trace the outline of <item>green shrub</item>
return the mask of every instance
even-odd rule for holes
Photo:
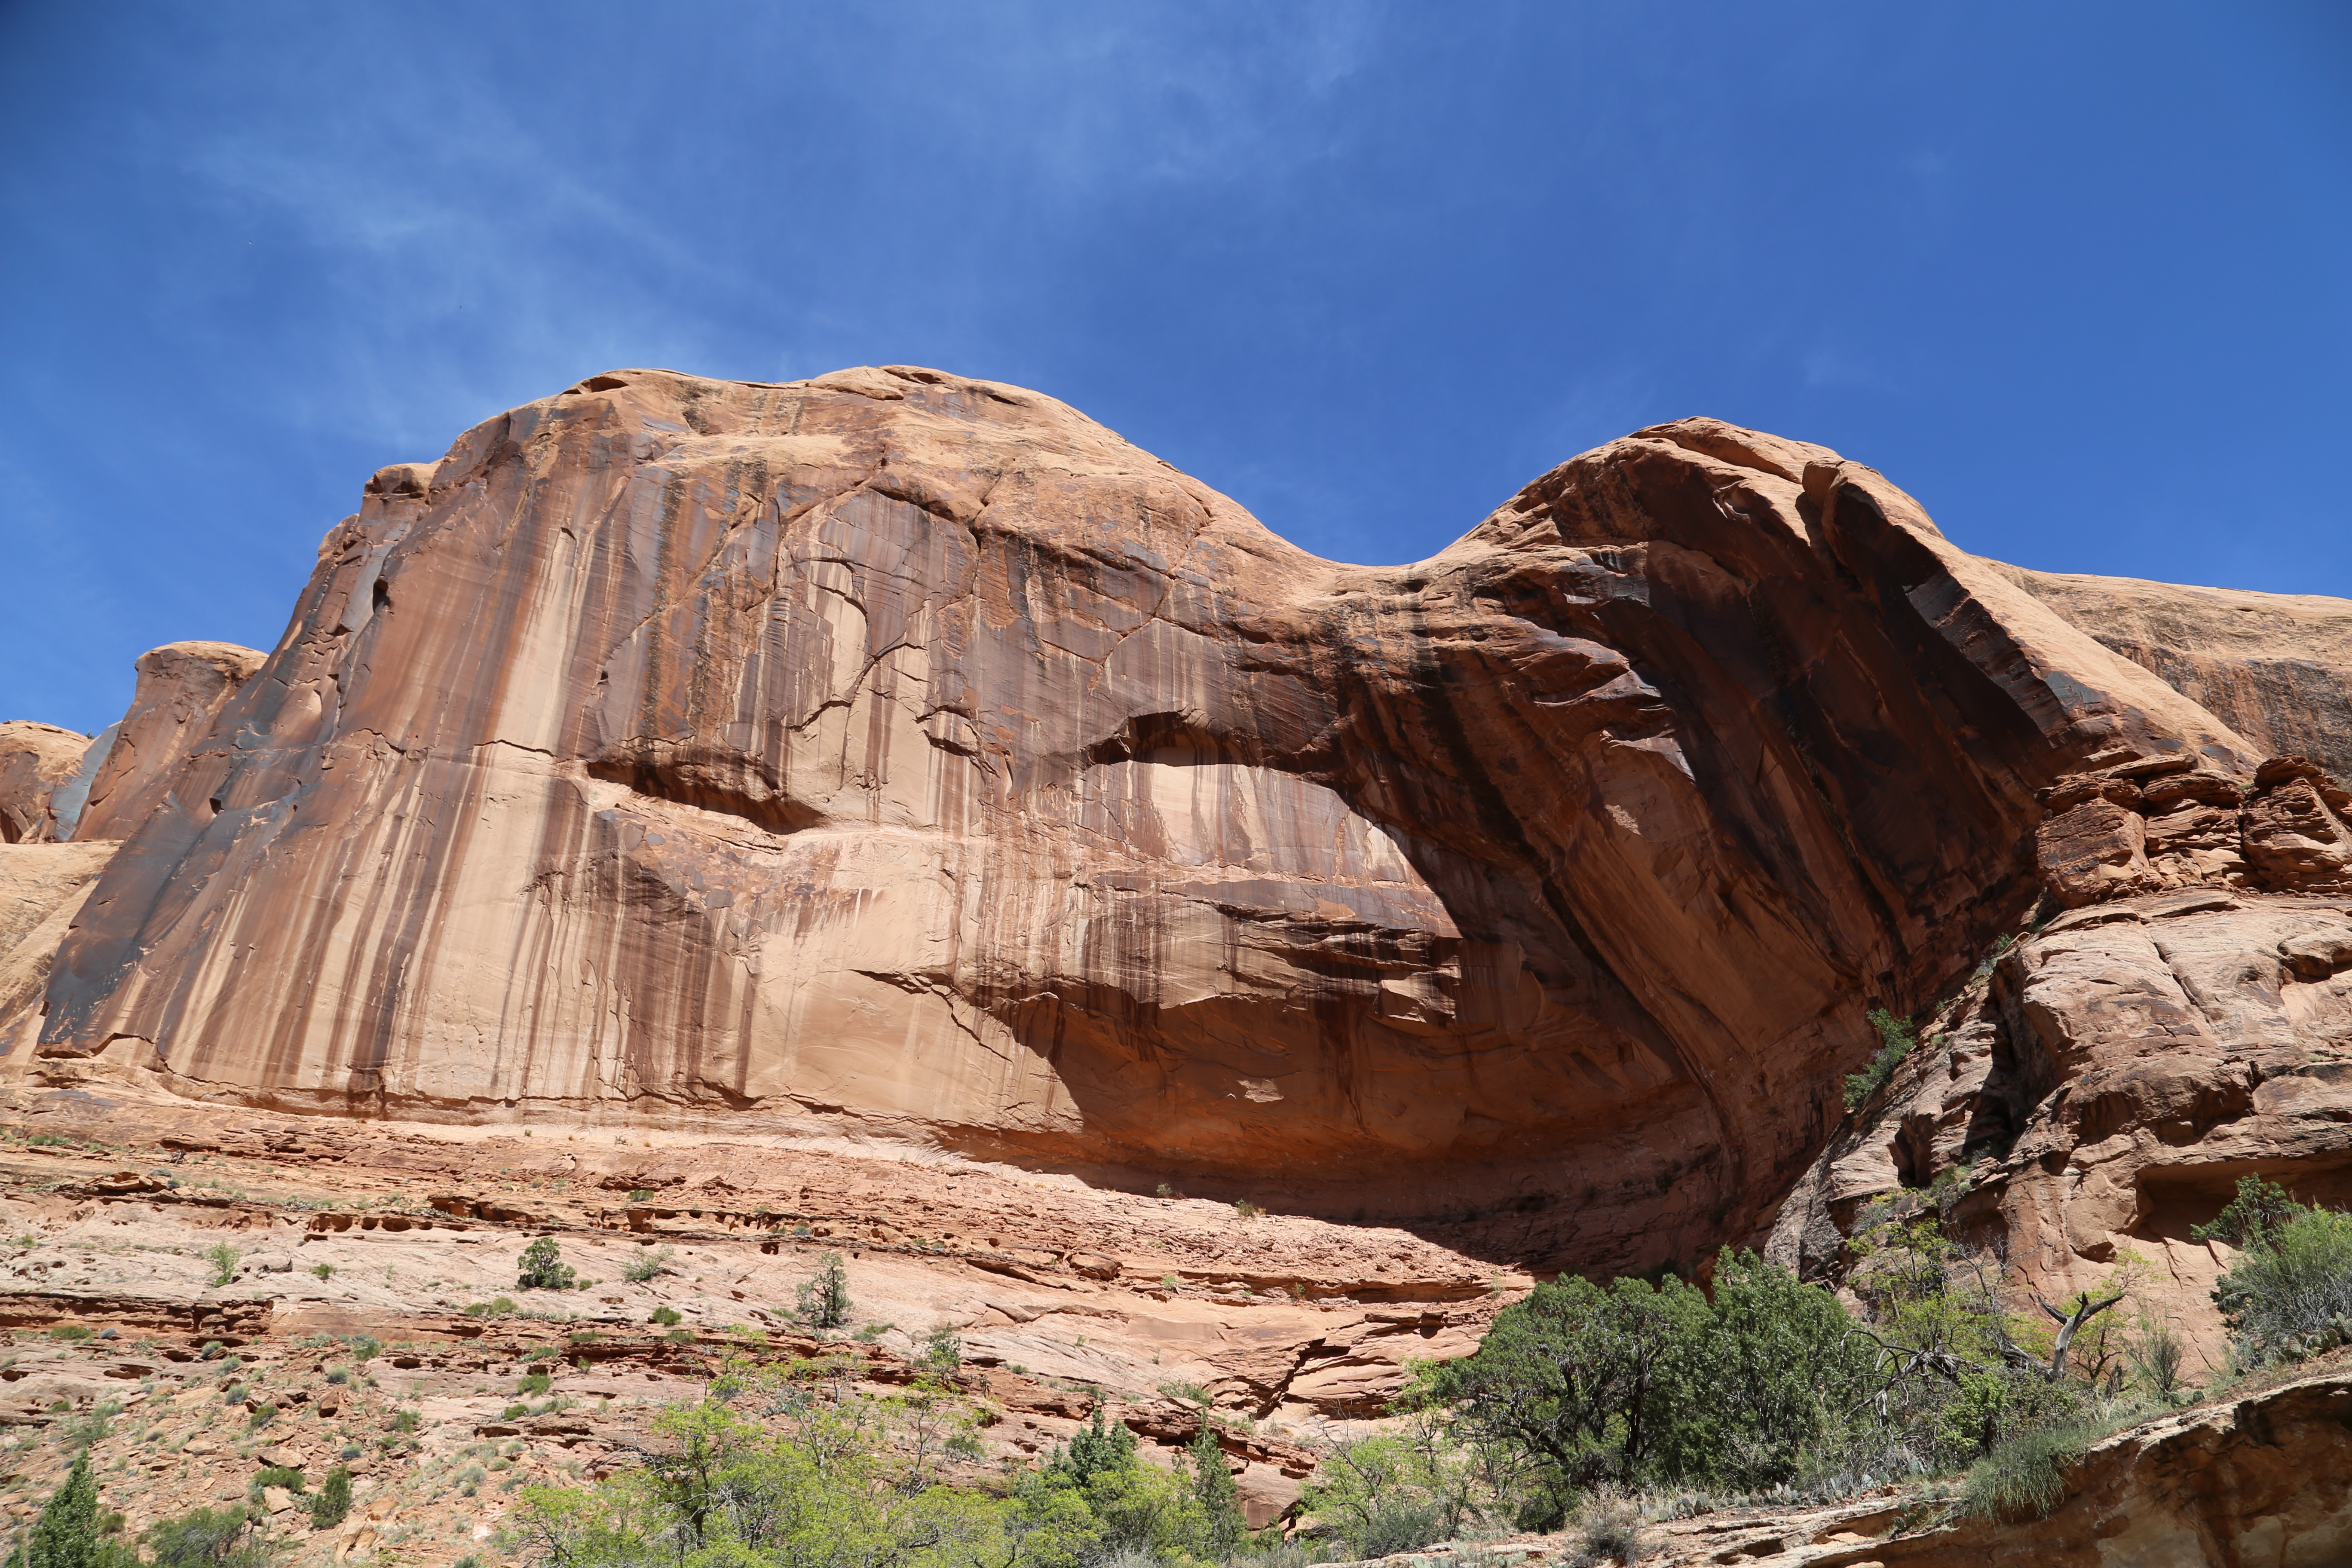
[[[322,1280],[331,1279],[336,1270],[332,1264],[322,1261],[311,1268],[310,1272]]]
[[[416,1432],[421,1423],[421,1415],[417,1410],[403,1409],[395,1412],[393,1420],[394,1428],[398,1432],[404,1434]]]
[[[2252,1174],[2239,1181],[2234,1196],[2210,1224],[2191,1227],[2192,1239],[2202,1242],[2219,1240],[2242,1249],[2262,1243],[2274,1232],[2307,1211],[2281,1186]]]
[[[526,1394],[542,1394],[548,1393],[551,1385],[551,1379],[548,1373],[541,1371],[528,1373],[519,1381],[516,1393]]]
[[[1910,1020],[1897,1017],[1884,1008],[1873,1007],[1867,1013],[1868,1020],[1880,1037],[1881,1047],[1863,1071],[1845,1078],[1843,1102],[1849,1112],[1860,1108],[1889,1080],[1897,1066],[1912,1052],[1916,1039],[1915,1026]]]
[[[519,1259],[519,1289],[571,1289],[577,1282],[574,1269],[561,1261],[560,1247],[552,1237],[542,1237],[529,1244]]]
[[[381,1342],[371,1335],[362,1334],[353,1336],[348,1342],[353,1360],[362,1364],[373,1360],[381,1353],[383,1348]]]
[[[71,1342],[87,1342],[94,1337],[93,1331],[85,1325],[78,1324],[61,1324],[47,1331],[47,1337],[53,1340]]]
[[[2182,1371],[2189,1345],[2168,1321],[2142,1312],[2137,1333],[2126,1352],[2140,1388],[2168,1406],[2179,1401],[2183,1386]]]
[[[853,1306],[846,1281],[845,1268],[839,1253],[828,1250],[820,1254],[817,1272],[797,1289],[797,1301],[800,1317],[813,1327],[822,1330],[836,1329],[847,1323]]]
[[[215,1288],[227,1285],[234,1280],[242,1255],[235,1247],[226,1242],[221,1242],[207,1249],[202,1256],[212,1266],[208,1284]]]
[[[674,1256],[673,1248],[667,1247],[656,1249],[648,1249],[641,1247],[636,1255],[624,1266],[623,1276],[627,1282],[643,1283],[656,1279],[667,1268]]]
[[[1628,1499],[1604,1492],[1589,1500],[1578,1514],[1576,1524],[1577,1552],[1569,1559],[1571,1568],[1594,1568],[1604,1563],[1630,1565],[1638,1563],[1643,1553],[1642,1514],[1637,1505]]]
[[[650,1316],[650,1321],[655,1324],[666,1327],[674,1326],[681,1321],[681,1314],[675,1309],[667,1305],[663,1305],[656,1308]]]
[[[1237,1216],[1245,1220],[1262,1216],[1265,1212],[1263,1207],[1249,1200],[1234,1200],[1233,1206]]]
[[[20,1550],[22,1568],[99,1568],[106,1555],[95,1483],[91,1477],[86,1449],[75,1461],[64,1481],[46,1503]]]
[[[152,1524],[142,1536],[152,1553],[154,1568],[262,1568],[274,1555],[258,1538],[244,1508],[225,1507],[215,1510],[200,1509]]]
[[[1596,1486],[1713,1483],[1749,1490],[1786,1483],[1879,1391],[1878,1352],[1831,1294],[1748,1254],[1726,1250],[1718,1257],[1713,1299],[1669,1274],[1658,1286],[1623,1278],[1605,1287],[1571,1276],[1541,1286],[1501,1313],[1474,1355],[1423,1370],[1409,1393],[1412,1399],[1447,1404],[1473,1441],[1511,1453],[1540,1480],[1520,1523],[1531,1528],[1554,1528],[1574,1498]]]
[[[276,1487],[299,1494],[305,1490],[305,1482],[302,1471],[292,1468],[282,1466],[268,1466],[260,1470],[255,1478],[251,1487],[257,1491],[263,1488]]]
[[[352,1478],[348,1468],[339,1464],[326,1478],[320,1491],[310,1501],[311,1522],[314,1529],[329,1529],[340,1524],[349,1513],[352,1504]]]
[[[951,1374],[961,1369],[964,1354],[963,1342],[953,1324],[943,1322],[934,1326],[925,1337],[919,1360],[928,1369],[945,1374]]]
[[[2088,1431],[2077,1423],[2061,1422],[2027,1429],[1998,1446],[1969,1469],[1963,1497],[1963,1510],[1990,1519],[2015,1521],[2027,1516],[2045,1517],[2063,1497],[2063,1470],[2082,1458],[2088,1447]]]
[[[1306,1505],[1345,1542],[1349,1556],[1366,1559],[1417,1551],[1455,1534],[1475,1509],[1465,1458],[1444,1441],[1438,1428],[1423,1416],[1408,1432],[1383,1434],[1338,1446],[1323,1461],[1304,1493]]]
[[[2299,1211],[2273,1229],[2254,1228],[2250,1245],[2217,1283],[2212,1298],[2233,1335],[2241,1359],[2250,1365],[2296,1358],[2352,1340],[2352,1214],[2319,1208]]]

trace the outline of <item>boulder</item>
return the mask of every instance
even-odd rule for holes
[[[0,844],[53,842],[68,835],[59,831],[51,797],[74,776],[91,738],[57,726],[28,721],[0,721]]]

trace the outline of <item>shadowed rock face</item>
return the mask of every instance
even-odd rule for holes
[[[1303,1201],[1370,1208],[1444,1193],[1528,1213],[1520,1250],[1602,1269],[1639,1268],[1748,1229],[1821,1144],[1872,1003],[1919,1006],[2035,899],[2036,792],[2063,775],[2168,754],[2242,781],[2263,752],[1943,539],[1901,490],[1835,454],[1697,419],[1639,433],[1555,468],[1439,557],[1404,568],[1339,566],[1288,547],[1238,507],[1046,397],[899,367],[772,386],[620,371],[477,426],[441,462],[386,468],[326,543],[289,634],[144,813],[83,910],[47,989],[43,1062],[291,1110],[470,1120],[541,1116],[759,1130],[844,1128],[1026,1158],[1288,1181]]]

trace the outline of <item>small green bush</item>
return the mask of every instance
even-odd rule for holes
[[[416,1432],[421,1423],[421,1414],[415,1410],[404,1409],[395,1412],[394,1418],[394,1426],[396,1431],[404,1434]]]
[[[232,1506],[213,1510],[199,1508],[178,1517],[157,1521],[142,1537],[150,1548],[155,1568],[257,1568],[268,1563],[273,1553],[259,1541],[244,1508]]]
[[[529,1373],[520,1380],[515,1392],[524,1394],[542,1394],[548,1393],[552,1383],[550,1374],[543,1371]]]
[[[300,1470],[287,1466],[268,1466],[258,1472],[251,1484],[256,1490],[270,1487],[277,1487],[299,1495],[305,1490],[305,1478]]]
[[[226,1242],[221,1242],[207,1249],[202,1256],[212,1266],[208,1284],[215,1288],[227,1285],[234,1280],[242,1255],[236,1247]]]
[[[310,1272],[322,1280],[331,1279],[335,1271],[334,1265],[325,1262],[320,1262],[311,1268]]]
[[[2210,1224],[2191,1227],[2192,1239],[2202,1242],[2219,1240],[2242,1249],[2263,1243],[2269,1236],[2307,1211],[2281,1186],[2252,1174],[2239,1181],[2235,1194]]]
[[[1577,1552],[1569,1559],[1571,1568],[1595,1568],[1603,1562],[1631,1566],[1639,1563],[1643,1548],[1641,1510],[1632,1500],[1604,1492],[1588,1502],[1577,1518]]]
[[[1263,1207],[1249,1200],[1242,1199],[1234,1201],[1233,1206],[1237,1217],[1246,1220],[1262,1216],[1265,1212]]]
[[[1845,1078],[1843,1104],[1849,1112],[1859,1108],[1890,1079],[1896,1067],[1910,1054],[1916,1044],[1916,1027],[1909,1019],[1897,1017],[1883,1007],[1872,1007],[1867,1014],[1868,1020],[1880,1037],[1881,1047],[1863,1071]]]
[[[682,1321],[681,1314],[675,1309],[667,1305],[663,1305],[656,1308],[650,1316],[650,1321],[655,1324],[666,1327],[674,1326]]]
[[[627,1282],[643,1283],[656,1279],[667,1268],[674,1256],[674,1250],[667,1246],[655,1250],[642,1247],[625,1266],[622,1276]]]
[[[2273,1230],[2256,1230],[2252,1242],[2218,1282],[2212,1297],[2233,1335],[2241,1360],[2252,1366],[2315,1353],[2352,1340],[2352,1214],[2317,1208],[2300,1211]]]
[[[824,1330],[840,1328],[847,1322],[853,1307],[846,1281],[845,1268],[839,1253],[828,1250],[820,1254],[817,1272],[798,1288],[797,1300],[800,1316],[814,1328]]]
[[[352,1337],[348,1342],[353,1360],[362,1364],[373,1360],[381,1353],[383,1348],[381,1342],[371,1335],[362,1334]]]
[[[2045,1517],[2063,1497],[2063,1470],[2082,1458],[2088,1447],[2088,1430],[2076,1423],[2062,1422],[2027,1429],[1994,1448],[1969,1469],[1962,1501],[1964,1511],[1996,1520],[2018,1521],[2027,1516]]]
[[[575,1270],[561,1261],[560,1246],[551,1237],[542,1237],[529,1244],[519,1260],[519,1288],[526,1289],[571,1289],[576,1285]]]
[[[323,1530],[339,1525],[349,1513],[352,1503],[352,1477],[347,1468],[338,1465],[326,1478],[319,1493],[312,1499],[310,1506],[313,1528]]]
[[[51,1340],[73,1342],[89,1341],[94,1337],[94,1331],[83,1324],[62,1324],[50,1329],[47,1335]]]

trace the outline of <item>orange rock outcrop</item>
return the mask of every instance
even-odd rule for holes
[[[288,637],[142,810],[58,956],[38,1047],[47,1068],[319,1113],[854,1131],[1034,1161],[1286,1183],[1298,1202],[1371,1209],[1438,1193],[1527,1213],[1528,1254],[1601,1269],[1643,1268],[1758,1226],[1839,1120],[1833,1085],[1865,1047],[1865,1006],[1921,1007],[2034,901],[2036,792],[2081,770],[2177,755],[2248,779],[2262,750],[1942,537],[1909,497],[1836,454],[1699,419],[1644,431],[1561,465],[1432,561],[1372,570],[1307,557],[1224,499],[1047,397],[900,366],[774,386],[620,371],[477,426],[439,462],[388,468],[327,543]]]

